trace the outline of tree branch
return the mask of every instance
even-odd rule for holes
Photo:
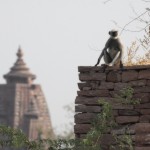
[[[103,2],[105,4],[109,2],[110,1],[112,0],[107,0]]]
[[[141,17],[142,16],[148,12],[147,9],[146,11],[137,17],[132,20],[126,24],[125,24],[120,33],[121,36],[122,33],[129,24],[130,24]],[[147,24],[147,26],[148,26],[148,25]]]
[[[141,0],[145,2],[150,2],[150,0]]]

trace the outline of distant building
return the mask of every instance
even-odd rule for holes
[[[6,84],[0,84],[0,124],[4,124],[10,126],[14,128],[18,128],[22,129],[29,139],[36,139],[40,137],[41,138],[53,137],[54,135],[51,122],[49,113],[46,101],[40,85],[34,84],[33,85],[33,80],[37,77],[31,73],[24,62],[22,50],[21,51],[20,47],[17,53],[17,60],[13,67],[11,68],[10,72],[3,76],[6,80]]]

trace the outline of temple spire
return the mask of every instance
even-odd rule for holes
[[[23,52],[21,48],[21,46],[19,46],[17,54],[19,60],[20,59],[23,57]]]
[[[29,69],[26,65],[23,59],[23,52],[20,46],[19,45],[18,51],[16,55],[17,55],[17,60],[14,65],[10,70],[10,72],[5,75],[4,76],[4,77],[7,81],[7,83],[31,83],[34,78],[35,80],[36,76],[31,73]]]

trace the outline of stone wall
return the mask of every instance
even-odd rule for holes
[[[123,134],[124,128],[128,125],[132,135],[132,139],[134,144],[135,150],[150,150],[150,65],[146,66],[139,66],[125,67],[123,71],[119,69],[111,67],[105,69],[102,67],[88,67],[82,66],[78,68],[79,74],[80,83],[78,83],[79,91],[78,90],[77,95],[75,102],[76,105],[75,108],[76,113],[75,118],[75,125],[74,130],[76,138],[80,138],[84,137],[91,127],[91,121],[98,115],[96,114],[101,112],[101,106],[97,104],[99,99],[103,99],[111,103],[113,109],[113,113],[115,120],[119,125],[120,128],[114,132],[118,134]],[[115,99],[115,95],[122,89],[131,86],[134,90],[133,98],[137,99],[137,98],[141,99],[140,104],[132,105],[116,105]],[[113,142],[111,137],[108,133],[104,137],[103,142],[104,146]]]

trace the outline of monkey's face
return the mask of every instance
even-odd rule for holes
[[[113,37],[117,37],[118,35],[118,31],[109,31],[109,35]]]

